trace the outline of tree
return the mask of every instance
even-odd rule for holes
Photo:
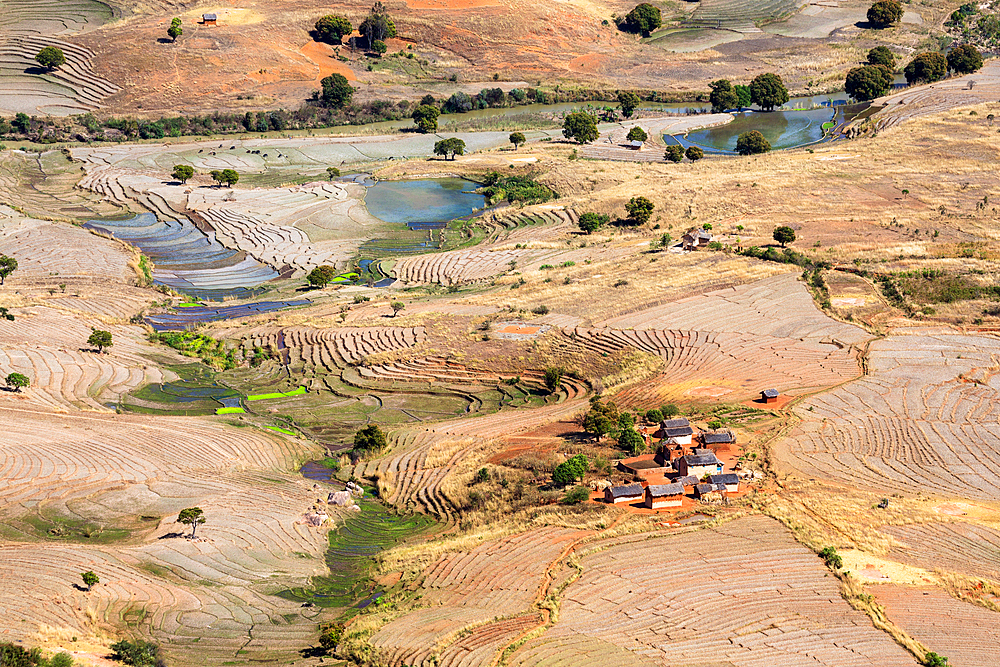
[[[191,540],[195,537],[197,526],[206,522],[206,518],[202,509],[197,507],[182,509],[178,516],[177,521],[183,524],[191,526]]]
[[[390,303],[390,307],[393,311],[393,317],[397,316],[399,312],[405,309],[405,304],[400,301],[394,301]]]
[[[335,267],[328,265],[321,265],[316,267],[307,274],[306,278],[310,285],[321,288],[325,287],[337,274]]]
[[[175,165],[171,176],[185,184],[194,175],[195,171],[190,165]]]
[[[773,73],[766,73],[757,76],[752,80],[750,85],[751,101],[759,106],[765,111],[771,111],[774,107],[785,104],[789,99],[789,94],[780,76]]]
[[[547,367],[544,372],[544,382],[546,387],[550,393],[554,393],[560,386],[563,374],[564,374],[564,369],[557,367]]]
[[[329,653],[335,649],[341,638],[342,634],[342,627],[337,625],[323,629],[325,630],[320,634],[319,639],[320,646]]]
[[[845,81],[845,91],[854,99],[860,101],[868,101],[884,95],[890,88],[892,83],[892,74],[888,67],[880,65],[868,65],[857,67],[850,70]]]
[[[682,161],[684,156],[684,150],[682,146],[674,144],[675,145],[668,145],[665,150],[664,159],[671,162],[678,163]]]
[[[12,372],[6,376],[6,384],[16,392],[20,392],[21,388],[28,387],[30,384],[30,379],[22,373]]]
[[[344,36],[351,34],[353,27],[349,20],[345,16],[331,15],[325,15],[316,21],[314,27],[316,40],[336,44],[341,44]]]
[[[92,571],[86,571],[81,574],[82,579],[84,584],[87,586],[87,590],[90,591],[93,585],[99,583],[99,577]]]
[[[99,352],[103,353],[105,348],[111,347],[113,345],[112,338],[112,334],[108,331],[92,328],[91,333],[87,341],[88,344],[98,348]]]
[[[648,37],[650,33],[660,27],[662,22],[661,13],[660,9],[648,3],[641,3],[631,10],[625,17],[623,25],[625,31],[641,33],[644,37]]]
[[[636,93],[628,91],[618,92],[617,98],[624,118],[631,118],[635,110],[641,102],[640,98]]]
[[[690,146],[686,149],[685,154],[688,159],[692,161],[696,161],[701,159],[704,157],[704,153],[702,149],[696,146]]]
[[[388,48],[384,41],[380,40],[374,40],[371,44],[371,49],[380,57],[387,52]]]
[[[597,396],[591,399],[590,409],[582,421],[582,426],[584,430],[595,435],[599,439],[618,430],[618,424],[619,412],[614,402],[603,403]]]
[[[15,271],[19,267],[16,258],[4,255],[0,255],[0,286],[4,283],[5,278]]]
[[[664,418],[661,410],[656,408],[649,410],[645,413],[644,417],[647,422],[654,424],[658,424],[665,419]]]
[[[354,437],[353,444],[354,449],[363,452],[377,452],[381,451],[387,446],[387,442],[385,434],[377,424],[369,424],[357,431]]]
[[[418,105],[411,116],[421,133],[432,133],[437,131],[438,127],[438,119],[440,115],[440,111],[436,106],[428,105]]]
[[[351,86],[346,78],[341,74],[335,73],[321,79],[321,86],[320,99],[323,105],[330,108],[340,109],[350,103],[355,89]]]
[[[581,144],[589,143],[594,141],[600,136],[595,118],[590,114],[583,112],[574,112],[567,115],[564,120],[563,129],[563,133],[564,137],[575,140]]]
[[[911,61],[904,69],[904,74],[908,83],[933,82],[943,79],[947,71],[948,64],[946,58],[943,54],[935,52],[923,52],[915,55]]]
[[[935,652],[927,652],[924,657],[922,664],[926,667],[948,667],[948,658],[940,655]]]
[[[396,37],[397,33],[396,28],[392,20],[389,16],[382,2],[376,2],[371,9],[369,14],[358,27],[359,33],[367,39],[370,47],[372,47],[375,41],[383,41],[388,38]]]
[[[329,180],[332,180],[341,176],[341,172],[339,168],[335,167],[328,167],[326,170]]]
[[[737,95],[739,100],[738,105],[739,108],[749,107],[752,102],[752,94],[749,86],[737,84],[732,87],[734,91]]]
[[[948,53],[946,58],[949,69],[960,74],[968,74],[979,70],[983,65],[983,58],[979,51],[971,44],[964,44],[951,49]]]
[[[510,143],[514,145],[516,151],[520,146],[526,143],[526,138],[524,134],[520,132],[514,132],[510,134],[509,139]]]
[[[887,67],[890,71],[894,71],[897,63],[896,56],[888,47],[882,46],[877,46],[868,51],[867,58],[868,65],[881,65]]]
[[[655,207],[653,203],[648,199],[641,196],[631,198],[626,204],[625,208],[630,218],[635,224],[640,225],[645,224],[651,216]]]
[[[608,215],[603,215],[590,212],[581,214],[578,221],[579,228],[585,233],[590,234],[596,231],[609,222],[610,218]]]
[[[644,142],[648,139],[648,135],[642,128],[638,126],[633,126],[629,131],[626,137],[628,141],[637,141]]]
[[[709,98],[712,105],[713,112],[719,112],[740,106],[740,100],[730,81],[723,79],[708,83],[711,91]]]
[[[642,436],[632,427],[628,427],[621,430],[617,443],[620,448],[634,455],[641,453],[645,446],[645,442]]]
[[[0,307],[0,318],[9,321],[15,321],[15,318],[9,311],[6,307]]]
[[[749,155],[765,153],[771,151],[771,146],[764,136],[758,130],[752,130],[739,135],[737,140],[736,149],[737,153],[741,155]]]
[[[556,466],[552,474],[552,481],[557,486],[564,487],[574,483],[577,479],[574,470],[565,462]]]
[[[155,667],[161,663],[158,645],[140,640],[133,641],[122,640],[111,645],[111,659],[133,667]]]
[[[875,28],[882,29],[890,27],[900,21],[903,16],[903,9],[900,3],[896,0],[878,0],[867,10],[867,18],[869,23]]]
[[[35,59],[38,63],[49,70],[53,70],[63,65],[66,61],[64,53],[59,47],[51,46],[44,47],[36,54]]]
[[[843,561],[841,556],[837,552],[835,547],[829,546],[822,549],[818,554],[824,561],[827,566],[836,569],[841,569],[843,566]]]
[[[774,229],[772,236],[774,240],[780,243],[784,247],[789,243],[795,242],[796,238],[795,232],[791,227],[785,226],[780,226]]]
[[[183,30],[181,24],[182,23],[180,17],[176,17],[172,19],[171,24],[167,31],[168,36],[172,39],[172,42],[176,42],[177,37],[181,36],[183,34]]]
[[[464,155],[464,151],[466,146],[464,140],[457,138],[448,138],[436,142],[434,146],[434,154],[447,157],[450,152],[453,160],[455,155]]]

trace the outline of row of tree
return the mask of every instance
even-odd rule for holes
[[[226,169],[220,170],[213,170],[209,172],[210,177],[215,181],[218,187],[224,184],[230,187],[236,184],[240,178],[239,173],[232,169]],[[184,184],[196,174],[194,168],[188,165],[175,165],[171,174],[172,177]]]
[[[943,79],[949,70],[959,74],[968,74],[976,71],[984,65],[981,53],[973,45],[965,44],[951,49],[947,55],[937,52],[924,52],[916,54],[903,70],[906,79],[909,84],[934,82]],[[845,82],[845,91],[857,101],[868,101],[886,94],[891,87],[897,62],[895,54],[883,45],[872,49],[868,52],[866,64],[849,70]]]
[[[728,80],[722,79],[709,83],[711,91],[709,98],[713,111],[717,112],[729,109],[746,107],[752,104],[757,104],[762,110],[769,111],[788,102],[789,98],[789,93],[780,76],[773,73],[764,73],[754,78],[748,86],[734,85]]]
[[[365,38],[369,48],[381,54],[385,52],[384,40],[397,36],[397,28],[382,2],[376,2],[358,26],[359,34]],[[349,19],[342,15],[325,15],[317,20],[314,25],[314,36],[316,40],[334,44],[341,44],[344,37],[350,35],[354,29]]]

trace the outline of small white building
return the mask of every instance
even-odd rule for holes
[[[688,419],[682,417],[662,421],[660,428],[654,435],[663,439],[661,444],[674,445],[691,445],[694,432],[690,424]]]

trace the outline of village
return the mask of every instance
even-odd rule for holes
[[[636,511],[651,510],[668,510],[675,511],[694,508],[696,503],[725,504],[747,493],[747,484],[756,478],[753,471],[743,469],[736,433],[729,429],[696,429],[686,417],[675,417],[662,420],[658,425],[640,429],[650,450],[654,439],[658,440],[654,452],[619,460],[615,470],[628,481],[616,484],[606,481],[592,484],[591,500],[619,506]],[[760,404],[776,404],[780,393],[774,389],[761,390]]]

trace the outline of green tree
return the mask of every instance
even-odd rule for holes
[[[631,198],[626,204],[625,208],[630,218],[635,224],[640,225],[645,224],[650,218],[655,208],[653,203],[648,199],[641,196]]]
[[[826,565],[834,569],[841,569],[843,566],[843,561],[841,556],[837,552],[835,547],[829,546],[823,549],[819,552],[819,556],[823,559]]]
[[[927,652],[924,657],[922,664],[926,667],[948,667],[948,658],[940,655],[934,652]]]
[[[99,577],[92,571],[86,571],[81,574],[82,579],[83,583],[87,586],[87,590],[90,591],[93,585],[99,583]]]
[[[224,169],[221,173],[222,178],[220,182],[223,182],[230,187],[239,181],[240,176],[235,170],[231,169]]]
[[[369,424],[357,431],[354,437],[353,444],[354,449],[363,452],[379,452],[385,449],[387,445],[386,435],[377,424]]]
[[[103,353],[105,349],[113,345],[112,334],[108,331],[92,328],[91,333],[87,341],[88,344],[98,348],[99,352]]]
[[[390,303],[390,307],[393,311],[393,317],[397,316],[399,312],[405,309],[405,304],[400,301],[394,301]]]
[[[17,372],[13,372],[8,374],[5,380],[7,385],[15,392],[20,392],[21,389],[30,385],[30,379],[25,375]]]
[[[752,102],[752,94],[749,86],[745,85],[737,84],[732,87],[738,98],[738,107],[741,108],[749,107]]]
[[[754,78],[750,83],[751,100],[765,111],[771,111],[774,107],[784,105],[789,99],[788,89],[784,86],[781,77],[773,73],[764,73]]]
[[[309,274],[307,274],[306,279],[311,286],[323,288],[333,280],[337,274],[335,267],[328,265],[320,265],[311,270]]]
[[[845,91],[854,99],[860,101],[868,101],[884,95],[890,88],[892,83],[892,74],[888,67],[880,65],[867,65],[851,69],[847,75],[845,82]]]
[[[552,474],[552,480],[555,485],[560,487],[564,487],[569,485],[575,483],[577,478],[573,467],[564,462],[556,466]]]
[[[464,140],[457,138],[448,138],[436,142],[434,146],[434,153],[437,155],[442,155],[446,157],[451,154],[453,160],[455,155],[464,155],[464,151],[466,146]]]
[[[636,32],[641,33],[644,37],[648,37],[650,33],[660,27],[662,23],[661,12],[659,8],[647,3],[641,3],[632,9],[625,17],[623,24],[624,29],[630,32]]]
[[[4,283],[5,278],[15,271],[19,267],[16,258],[0,254],[0,286]]]
[[[736,150],[739,155],[749,155],[765,153],[771,151],[771,146],[764,136],[758,130],[753,130],[740,134],[737,139]]]
[[[388,48],[384,41],[380,40],[374,40],[371,44],[371,49],[380,57],[384,55],[387,52]]]
[[[881,65],[887,67],[890,71],[894,71],[896,67],[897,61],[895,54],[886,46],[877,46],[868,51],[867,58],[868,65]]]
[[[340,641],[342,634],[342,629],[338,626],[334,626],[325,629],[319,636],[319,642],[321,647],[328,653],[332,652]]]
[[[656,408],[649,410],[645,413],[644,417],[647,422],[654,424],[659,424],[664,418],[661,410]]]
[[[590,114],[583,112],[574,112],[567,115],[564,120],[563,129],[563,133],[564,137],[575,140],[581,144],[589,143],[594,141],[600,136],[595,118]]]
[[[628,141],[637,141],[644,142],[648,139],[648,135],[642,128],[638,126],[633,126],[629,131],[626,137]]]
[[[721,79],[708,83],[711,90],[709,98],[712,105],[713,112],[719,112],[739,106],[739,97],[729,80]]]
[[[696,146],[690,146],[686,149],[685,154],[688,159],[692,161],[696,161],[701,159],[704,157],[704,153],[702,149]]]
[[[560,386],[563,374],[564,374],[564,369],[557,367],[547,367],[544,372],[544,382],[546,387],[550,393],[554,393]]]
[[[172,19],[171,24],[167,31],[168,36],[172,39],[172,42],[176,42],[177,37],[181,36],[183,33],[182,23],[180,17],[176,17]]]
[[[0,307],[0,319],[11,321],[15,321],[15,317],[9,312],[8,308],[4,307]]]
[[[911,61],[904,69],[904,74],[909,84],[928,82],[934,82],[943,79],[947,71],[948,64],[945,56],[937,52],[923,52],[915,55]]]
[[[198,507],[194,507],[181,510],[176,521],[186,525],[191,526],[191,539],[195,537],[197,526],[206,522],[206,518],[202,509]]]
[[[625,118],[631,118],[634,112],[641,102],[640,98],[636,93],[628,91],[623,91],[618,93],[617,98],[620,105],[621,112]]]
[[[609,222],[610,218],[608,215],[603,215],[590,212],[581,214],[578,223],[579,228],[586,234],[590,234],[596,231]]]
[[[66,63],[66,59],[64,53],[59,47],[51,46],[46,46],[39,50],[34,59],[44,67],[50,70],[56,69]]]
[[[645,444],[643,437],[632,427],[628,427],[622,429],[619,435],[617,443],[620,448],[634,455],[638,455],[643,451]]]
[[[514,132],[510,134],[509,139],[510,143],[514,145],[516,151],[520,146],[526,143],[526,138],[524,134],[520,132]]]
[[[968,74],[979,70],[983,65],[983,58],[979,51],[971,44],[963,44],[950,50],[947,55],[947,64],[949,69],[960,74]]]
[[[775,228],[772,235],[774,240],[780,243],[784,247],[789,243],[795,242],[796,238],[795,232],[791,227],[785,226],[780,226]]]
[[[429,105],[420,105],[412,112],[412,118],[419,129],[421,133],[430,133],[437,132],[440,113],[439,109],[435,106]]]
[[[321,79],[321,86],[320,99],[323,105],[330,108],[340,109],[350,103],[355,90],[349,83],[347,79],[341,74],[335,73]]]
[[[664,155],[664,160],[671,162],[678,163],[682,161],[684,157],[684,150],[682,146],[674,144],[666,147]]]
[[[329,180],[332,180],[341,176],[341,172],[339,168],[335,167],[328,167],[326,170]]]
[[[160,662],[159,648],[156,644],[139,640],[134,641],[122,640],[111,645],[111,659],[133,667],[156,667]]]
[[[875,28],[882,29],[890,27],[900,21],[903,16],[903,9],[901,4],[896,0],[878,0],[867,10],[867,17],[869,24]]]
[[[617,432],[619,412],[614,402],[603,403],[598,397],[592,397],[589,410],[581,423],[584,430],[595,435],[599,439],[609,434]]]
[[[386,39],[396,37],[397,33],[394,23],[388,14],[382,2],[375,3],[371,9],[369,14],[358,27],[359,33],[367,39],[370,47],[373,47],[375,41],[383,41]]]
[[[352,24],[346,17],[335,15],[325,15],[316,21],[314,25],[315,31],[315,36],[317,40],[334,44],[341,44],[343,37],[349,35],[353,30]]]
[[[175,165],[171,176],[176,179],[186,184],[187,181],[194,175],[195,171],[190,165]]]

